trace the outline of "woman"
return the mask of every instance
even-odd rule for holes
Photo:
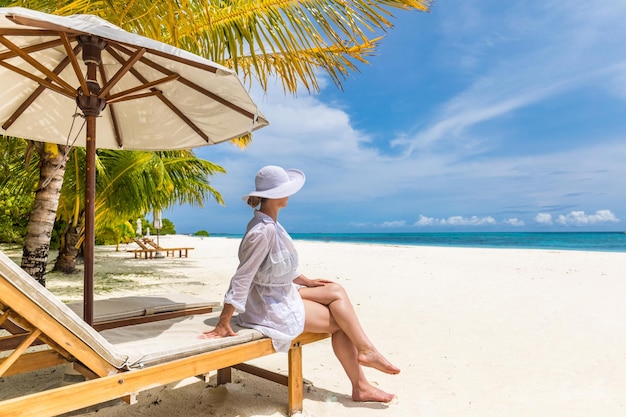
[[[287,351],[292,340],[304,331],[316,333],[331,333],[334,352],[352,383],[352,397],[354,401],[366,401],[389,402],[395,397],[371,385],[365,377],[362,366],[372,367],[388,374],[398,374],[400,370],[383,357],[364,333],[346,292],[339,284],[323,279],[310,279],[297,272],[298,258],[291,238],[277,220],[279,211],[287,206],[288,198],[303,186],[306,177],[301,171],[293,169],[286,170],[276,166],[266,166],[257,173],[255,179],[256,190],[243,197],[254,208],[260,206],[249,223],[239,248],[239,265],[225,296],[224,307],[215,330],[203,333],[202,338],[235,336],[229,321],[235,312],[239,313],[237,317],[240,326],[254,328],[271,338],[276,351]]]

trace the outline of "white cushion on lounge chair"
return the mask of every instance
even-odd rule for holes
[[[128,355],[128,367],[140,367],[168,361],[193,354],[222,348],[262,338],[262,334],[258,331],[237,326],[234,320],[230,323],[237,335],[232,337],[208,339],[198,339],[202,332],[213,329],[218,322],[219,312],[200,315],[186,316],[165,320],[104,330],[100,334],[118,350]]]
[[[159,313],[180,311],[185,309],[207,307],[219,307],[219,303],[210,301],[193,295],[172,293],[174,294],[163,294],[143,296],[127,296],[96,300],[94,302],[94,322],[99,322],[129,318],[137,317]],[[83,303],[71,303],[67,305],[81,318],[83,314]]]

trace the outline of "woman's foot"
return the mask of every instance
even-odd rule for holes
[[[387,393],[369,384],[365,386],[360,388],[353,388],[352,397],[353,401],[362,402],[380,402],[387,403],[391,401],[395,398],[395,395]]]
[[[392,364],[377,351],[362,351],[358,353],[358,361],[361,365],[374,368],[382,372],[389,374],[396,374],[400,373],[400,369],[396,367]]]

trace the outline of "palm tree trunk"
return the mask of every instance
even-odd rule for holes
[[[61,244],[59,250],[59,254],[55,262],[54,271],[61,271],[68,274],[75,273],[78,254],[79,254],[79,250],[76,245],[80,238],[80,229],[70,222],[67,228],[63,231],[63,235],[61,239]]]
[[[54,224],[67,161],[68,147],[60,145],[45,143],[36,143],[35,145],[40,158],[40,177],[33,207],[30,216],[24,243],[21,267],[41,284],[45,286],[45,277],[50,245],[50,241]]]

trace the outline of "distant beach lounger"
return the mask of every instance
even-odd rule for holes
[[[4,417],[25,415],[54,416],[122,397],[131,404],[141,391],[194,376],[205,378],[210,372],[217,370],[217,383],[229,382],[231,366],[288,385],[288,413],[292,414],[302,410],[303,394],[302,363],[302,345],[327,338],[327,334],[304,333],[294,340],[288,354],[288,376],[282,375],[248,365],[243,362],[275,353],[271,341],[255,330],[238,327],[233,323],[237,336],[214,339],[197,339],[199,335],[217,323],[219,313],[184,315],[169,319],[109,328],[99,332],[82,321],[79,315],[39,284],[0,251],[0,326],[10,330],[14,325],[28,332],[17,346],[0,359],[0,378],[37,369],[69,363],[88,380],[6,400],[0,401],[0,415]],[[119,313],[108,314],[100,307],[100,317],[104,322],[117,320]],[[29,352],[28,348],[38,339],[47,344],[47,349]],[[0,342],[14,335],[0,337]],[[114,302],[107,305],[113,310]]]
[[[140,246],[140,249],[131,249],[127,251],[135,254],[135,258],[154,258],[158,252],[165,252],[167,257],[168,256],[174,257],[178,252],[178,257],[188,257],[189,251],[195,249],[191,247],[164,248],[160,246],[150,238],[135,238],[134,242]]]

